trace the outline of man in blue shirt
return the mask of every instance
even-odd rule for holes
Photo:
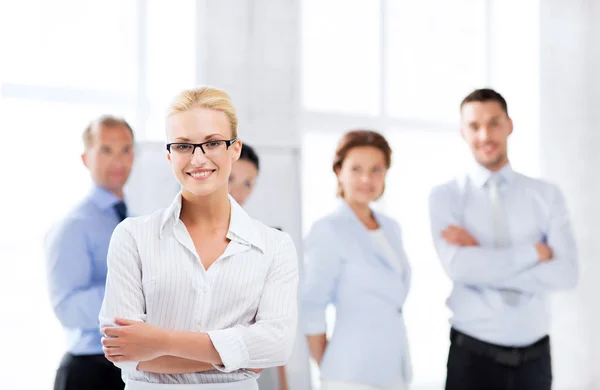
[[[548,296],[550,292],[575,287],[578,277],[577,252],[563,195],[555,185],[514,172],[508,160],[507,142],[513,128],[505,99],[491,88],[471,92],[461,103],[461,133],[475,159],[465,174],[433,189],[429,199],[432,231],[435,247],[446,272],[453,282],[453,289],[447,303],[452,312],[451,344],[447,367],[446,390],[550,390],[552,382],[549,330]]]
[[[122,119],[110,116],[102,116],[90,124],[83,133],[84,152],[81,159],[90,172],[94,185],[87,197],[67,215],[63,221],[50,232],[46,245],[47,270],[51,301],[55,313],[68,335],[68,351],[62,360],[55,379],[54,390],[90,390],[97,389],[108,390],[125,388],[120,371],[104,357],[98,318],[104,295],[107,267],[106,261],[109,242],[114,229],[127,215],[127,209],[123,199],[123,188],[129,176],[134,158],[134,140],[132,128]]]

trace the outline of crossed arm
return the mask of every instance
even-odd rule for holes
[[[102,329],[105,336],[102,339],[103,349],[108,360],[114,363],[138,370],[164,374],[180,374],[215,370],[215,365],[222,365],[222,360],[206,333],[180,332],[170,331],[139,321],[116,318],[115,323],[116,327],[106,327]],[[189,348],[197,348],[193,358],[176,356]],[[134,361],[135,367],[126,363]],[[189,343],[183,347],[182,343]]]
[[[103,349],[108,360],[114,363],[138,362],[136,370],[165,374],[180,374],[211,371],[223,363],[221,357],[211,341],[207,333],[185,332],[180,332],[165,330],[143,322],[117,318],[115,322],[118,327],[110,327],[102,329],[105,336],[102,340]],[[247,369],[259,373],[264,369]]]
[[[549,208],[550,216],[545,242],[515,245],[505,248],[494,248],[481,246],[472,234],[459,224],[457,205],[449,191],[438,188],[430,195],[430,211],[432,232],[436,251],[447,273],[453,281],[473,285],[514,290],[533,293],[572,288],[576,284],[578,276],[577,254],[576,247],[569,222],[564,200],[559,190],[554,188]]]
[[[100,315],[101,326],[105,336],[102,341],[106,358],[123,370],[131,371],[138,370],[168,374],[177,374],[215,370],[230,372],[245,369],[259,372],[266,368],[285,364],[291,352],[293,345],[297,315],[296,298],[298,276],[295,247],[289,235],[281,242],[269,270],[258,307],[255,323],[247,326],[238,326],[206,332],[187,332],[162,329],[145,322],[145,300],[141,280],[141,265],[136,245],[124,221],[114,232],[109,246],[108,263],[109,267],[105,297]]]

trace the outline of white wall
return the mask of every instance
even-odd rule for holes
[[[598,125],[600,101],[598,68],[600,70],[600,6],[597,1],[573,0],[568,2],[559,0],[545,0],[540,3],[540,109],[540,167],[543,176],[560,185],[567,199],[578,243],[582,268],[580,285],[575,292],[556,294],[553,304],[553,355],[557,388],[572,389],[600,389],[599,342],[598,331],[600,306],[598,302],[600,268],[597,261],[600,253],[600,241],[596,236],[600,231],[598,224],[600,217],[600,182],[598,178],[600,135]]]

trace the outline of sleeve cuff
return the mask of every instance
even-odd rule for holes
[[[140,362],[138,361],[130,361],[126,362],[118,362],[113,364],[120,369],[121,369],[122,373],[134,372],[137,371],[137,368]]]
[[[210,339],[218,353],[223,363],[222,365],[214,365],[215,368],[220,371],[226,373],[234,372],[244,367],[249,366],[249,353],[239,329],[237,328],[229,328],[231,329],[218,330],[207,332]]]
[[[525,245],[518,249],[518,251],[517,255],[524,260],[527,264],[532,266],[538,263],[538,253],[536,248],[535,245]]]
[[[317,319],[319,320],[306,320],[305,319],[303,328],[305,335],[314,335],[325,334],[327,331],[327,326],[325,320]]]

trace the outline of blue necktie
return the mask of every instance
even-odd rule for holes
[[[122,201],[120,201],[114,205],[114,209],[116,212],[119,219],[119,222],[122,222],[127,216],[127,208],[126,204]]]

